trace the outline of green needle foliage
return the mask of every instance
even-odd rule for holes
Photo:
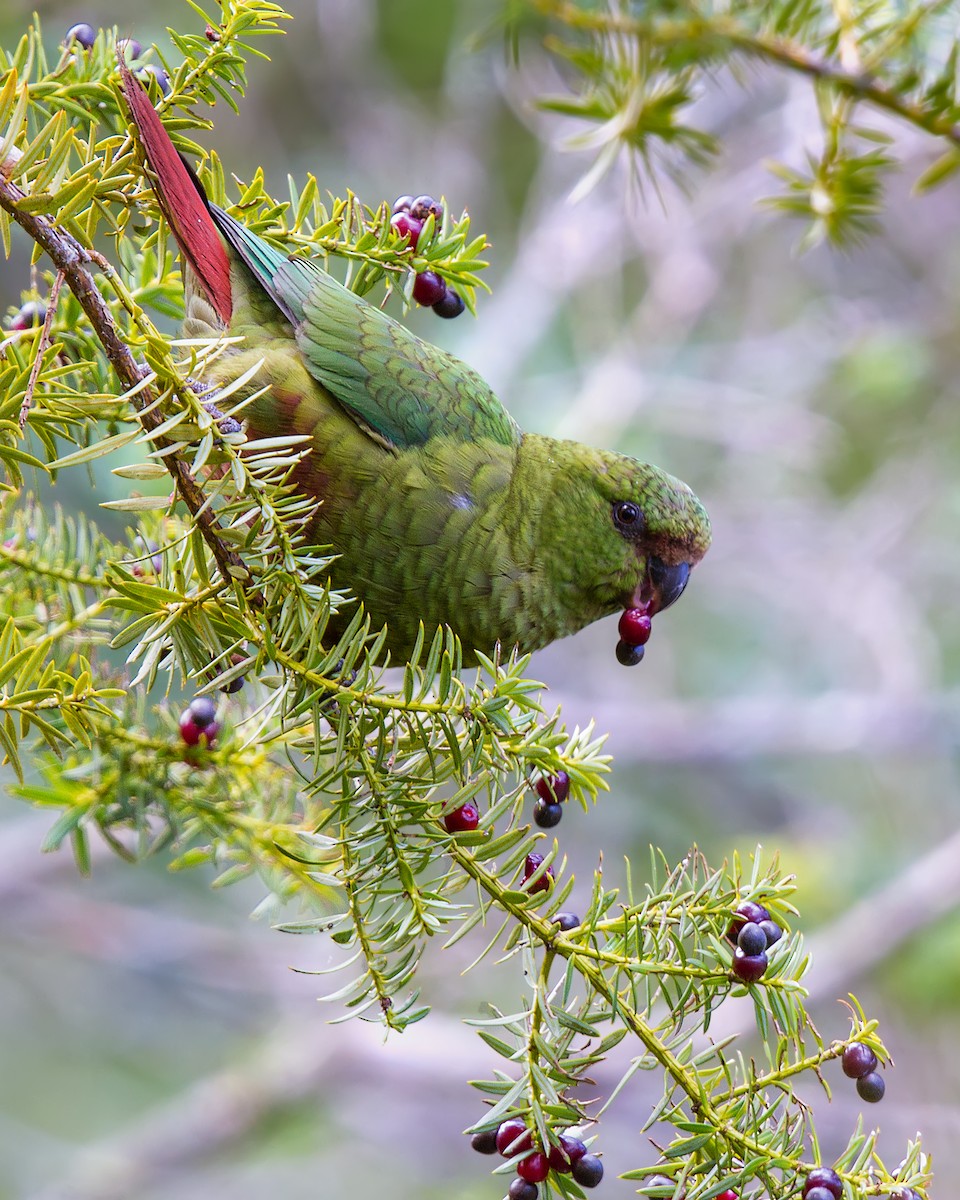
[[[256,873],[281,929],[331,938],[343,949],[348,980],[327,998],[398,1031],[428,1015],[415,983],[426,939],[482,938],[480,955],[514,959],[523,991],[519,1010],[474,1022],[499,1066],[476,1086],[488,1105],[475,1130],[520,1114],[544,1149],[570,1126],[589,1136],[635,1071],[658,1071],[663,1095],[644,1121],[660,1159],[626,1173],[646,1194],[708,1200],[731,1187],[741,1196],[793,1197],[820,1156],[812,1111],[793,1092],[797,1077],[819,1071],[856,1039],[889,1060],[875,1024],[853,1003],[845,1038],[825,1041],[804,1012],[806,956],[792,924],[791,878],[757,856],[713,870],[696,850],[673,870],[655,852],[646,884],[610,890],[598,870],[580,926],[562,934],[555,920],[574,884],[564,860],[521,820],[532,782],[565,770],[581,804],[595,803],[610,767],[599,737],[546,710],[526,658],[492,656],[465,679],[455,638],[426,629],[398,684],[387,676],[381,636],[351,599],[326,586],[327,551],[304,540],[313,504],[290,485],[302,446],[291,436],[248,441],[222,419],[244,417],[233,386],[209,400],[195,382],[223,345],[169,338],[153,322],[182,314],[181,278],[119,99],[115,31],[101,31],[90,51],[75,44],[47,53],[37,24],[10,50],[0,49],[0,237],[7,253],[18,222],[34,240],[44,324],[9,333],[0,346],[0,529],[0,744],[24,798],[54,813],[46,849],[70,841],[83,871],[96,834],[129,861],[166,850],[175,870],[211,864],[219,886]],[[810,221],[810,238],[869,233],[892,161],[862,113],[891,112],[946,143],[945,154],[920,184],[937,183],[960,164],[954,45],[942,41],[937,3],[910,11],[842,4],[604,5],[515,0],[506,14],[515,46],[525,52],[531,30],[562,61],[570,92],[543,105],[590,124],[576,144],[597,153],[584,190],[626,151],[647,183],[660,166],[683,174],[721,148],[689,112],[709,73],[756,59],[809,76],[820,102],[825,147],[806,175],[778,168],[788,187],[777,206]],[[279,33],[286,13],[266,0],[223,0],[219,13],[190,4],[183,32],[142,56],[168,70],[170,93],[150,92],[182,149],[196,158],[210,196],[282,247],[323,256],[360,293],[408,299],[416,272],[435,269],[474,307],[485,244],[464,216],[425,230],[415,253],[391,231],[387,206],[323,197],[312,176],[276,200],[261,178],[228,182],[215,155],[192,142],[218,99],[236,107],[264,35]],[[129,497],[103,505],[132,519],[126,540],[40,504],[23,489],[25,470],[53,477],[98,463],[132,484]],[[876,1155],[876,1135],[858,1126],[836,1164],[849,1197],[926,1194],[930,1167],[917,1141],[891,1170]],[[786,930],[761,981],[746,986],[733,977],[727,927],[738,904],[759,900]],[[246,689],[224,704],[217,745],[186,748],[178,737],[172,695],[181,686],[212,695],[245,679]],[[751,996],[761,1051],[748,1061],[731,1042],[710,1041],[711,1018],[727,996]],[[589,1072],[622,1041],[630,1047],[626,1072],[598,1111],[582,1099]],[[470,800],[483,814],[475,832],[448,834],[442,818]],[[548,887],[523,886],[525,858],[539,843]],[[583,1195],[569,1175],[552,1173],[542,1194]],[[330,615],[349,607],[354,619],[338,642],[326,636]]]

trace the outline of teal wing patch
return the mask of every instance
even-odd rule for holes
[[[303,315],[296,327],[297,340],[311,374],[371,433],[399,448],[422,445],[435,436],[471,441],[486,438],[507,446],[519,444],[520,429],[482,378],[462,361],[413,335],[408,329],[348,290],[311,262],[292,258],[274,277],[273,284],[290,309]]]

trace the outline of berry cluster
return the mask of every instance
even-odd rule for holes
[[[538,1192],[537,1184],[545,1180],[551,1170],[559,1174],[570,1174],[581,1187],[592,1188],[598,1185],[603,1176],[603,1165],[598,1157],[587,1152],[587,1147],[580,1139],[561,1133],[556,1142],[541,1150],[534,1149],[533,1133],[521,1118],[512,1118],[502,1123],[497,1129],[485,1130],[472,1136],[471,1145],[476,1151],[486,1154],[498,1153],[507,1159],[523,1155],[517,1162],[517,1176],[508,1189],[510,1200],[537,1200]]]
[[[86,51],[92,49],[96,39],[96,31],[89,23],[81,22],[70,27],[64,37],[63,44],[66,48],[76,45]],[[136,75],[147,87],[151,78],[155,80],[161,94],[166,95],[171,91],[169,77],[164,67],[153,64],[144,64],[136,68]],[[140,42],[133,38],[122,38],[117,40],[117,47],[127,62],[134,62],[142,56],[144,50]]]
[[[535,823],[542,828],[551,828],[559,824],[563,813],[562,804],[568,799],[570,788],[570,779],[568,773],[562,770],[552,777],[543,776],[536,782],[535,787],[538,796],[533,813]]]
[[[652,619],[647,605],[625,610],[621,616],[618,627],[620,638],[616,648],[616,658],[623,666],[634,666],[644,658],[645,646],[652,631]]]
[[[429,216],[433,215],[436,229],[443,218],[443,206],[431,196],[423,195],[416,197],[405,195],[397,198],[392,207],[391,225],[400,238],[408,238],[410,249],[416,249],[424,225]],[[465,304],[461,296],[453,289],[435,272],[427,270],[416,274],[413,289],[413,298],[419,305],[431,307],[438,316],[449,319],[459,316],[464,310]]]
[[[822,1166],[813,1168],[805,1178],[801,1194],[803,1200],[841,1200],[843,1189],[842,1180],[834,1169]]]
[[[879,1064],[877,1056],[869,1046],[859,1042],[853,1042],[844,1049],[841,1061],[843,1072],[849,1078],[856,1079],[856,1089],[862,1100],[871,1103],[879,1102],[883,1098],[885,1091],[885,1081],[877,1070]]]
[[[193,699],[189,706],[182,714],[179,720],[179,728],[182,741],[189,747],[203,745],[208,748],[213,748],[221,727],[216,718],[217,714],[215,702],[209,696],[198,696]]]
[[[727,938],[736,945],[732,966],[733,973],[741,982],[754,983],[762,977],[768,966],[767,950],[783,937],[783,929],[771,919],[769,911],[763,906],[753,901],[745,901],[736,910],[727,931]]]

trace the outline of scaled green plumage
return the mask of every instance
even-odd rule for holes
[[[264,359],[249,392],[270,381],[270,391],[243,410],[253,436],[300,432],[312,436],[312,449],[298,469],[298,486],[322,499],[312,540],[333,547],[332,583],[359,596],[376,626],[388,626],[387,646],[397,660],[410,655],[421,620],[430,636],[439,624],[449,624],[460,637],[468,662],[476,649],[490,653],[496,644],[532,651],[615,611],[643,603],[653,612],[674,600],[710,543],[709,520],[689,487],[653,466],[613,453],[521,431],[482,379],[461,361],[427,343],[332,279],[315,261],[288,258],[183,183],[187,175],[151,108],[148,114],[133,89],[140,86],[124,77],[125,92],[157,179],[155,188],[185,256],[188,301],[185,331],[189,336],[241,335],[245,341],[218,358],[207,381],[222,385]],[[209,230],[191,232],[212,218],[224,241]],[[632,504],[640,511],[636,522],[623,522]]]

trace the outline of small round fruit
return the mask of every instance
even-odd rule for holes
[[[625,666],[635,666],[643,659],[645,651],[643,645],[631,645],[621,639],[617,644],[616,649],[616,655],[618,662]]]
[[[208,727],[216,718],[216,703],[208,696],[198,696],[193,699],[189,706],[189,711],[194,723],[202,729]]]
[[[548,777],[541,777],[536,783],[535,788],[540,799],[547,803],[562,803],[566,801],[569,795],[570,787],[570,779],[568,773],[561,770],[555,775]]]
[[[393,215],[390,222],[391,226],[400,238],[407,238],[411,249],[415,249],[422,229],[422,222],[410,216],[408,211],[400,211]]]
[[[422,306],[431,307],[442,299],[446,291],[446,283],[437,273],[427,270],[418,274],[415,279],[412,293],[415,301]]]
[[[22,305],[20,309],[11,321],[9,328],[13,331],[20,331],[42,325],[46,318],[47,309],[45,305],[35,301],[28,301]]]
[[[728,940],[735,941],[740,930],[746,923],[751,922],[759,924],[770,919],[770,913],[765,907],[756,902],[748,900],[741,903],[736,910],[728,928],[727,934]]]
[[[497,1151],[497,1130],[491,1129],[478,1132],[473,1135],[471,1139],[471,1148],[479,1153],[487,1155],[495,1154]]]
[[[442,819],[448,833],[470,832],[476,829],[479,823],[479,811],[475,803],[468,802],[447,814]]]
[[[583,1187],[590,1188],[596,1187],[602,1179],[604,1171],[603,1164],[597,1156],[588,1153],[583,1156],[573,1165],[572,1174],[574,1181]]]
[[[400,195],[393,203],[391,210],[392,214],[402,213],[409,213],[414,201],[414,197],[410,195]]]
[[[151,77],[155,79],[161,93],[165,96],[169,94],[171,89],[168,74],[164,68],[155,64],[150,63],[143,66],[137,71],[137,75],[147,87]]]
[[[244,680],[243,676],[237,676],[221,687],[220,691],[225,694],[233,694],[241,690],[244,686]]]
[[[461,315],[465,309],[465,303],[460,293],[453,289],[448,287],[444,296],[432,306],[433,311],[440,317],[446,319],[453,319]]]
[[[125,38],[117,41],[117,47],[128,61],[139,59],[143,52],[142,44],[134,38]]]
[[[802,1195],[806,1197],[809,1191],[815,1188],[824,1188],[833,1196],[834,1200],[841,1200],[843,1189],[842,1180],[836,1171],[828,1167],[818,1166],[809,1171],[804,1182]]]
[[[778,942],[783,937],[783,930],[777,923],[772,920],[766,920],[759,923],[760,927],[764,932],[768,948]]]
[[[89,23],[82,22],[72,26],[67,32],[64,39],[64,45],[69,47],[72,43],[76,42],[85,49],[91,49],[96,39],[96,32]]]
[[[548,1156],[550,1168],[561,1173],[569,1173],[574,1165],[586,1154],[586,1146],[581,1140],[561,1133],[557,1143],[550,1146]]]
[[[535,823],[542,828],[552,828],[560,823],[563,813],[563,807],[557,803],[546,803],[542,800],[538,799],[534,807],[533,815]]]
[[[732,966],[733,974],[741,981],[747,983],[757,982],[764,974],[768,965],[768,960],[765,953],[754,955],[745,955],[738,948],[734,955]]]
[[[530,1183],[539,1183],[546,1179],[550,1169],[548,1157],[539,1150],[520,1161],[517,1165],[517,1172],[518,1176]]]
[[[760,925],[753,922],[747,922],[738,933],[737,942],[738,948],[746,955],[751,956],[764,953],[768,944],[766,935]]]
[[[816,1186],[802,1193],[803,1200],[835,1200],[834,1193],[825,1187]]]
[[[203,732],[200,726],[195,723],[189,708],[182,713],[179,722],[179,727],[181,739],[186,745],[191,746],[197,745]]]
[[[533,1142],[531,1133],[522,1119],[518,1118],[511,1118],[501,1124],[496,1133],[495,1141],[496,1149],[502,1156],[507,1157],[524,1152],[532,1148]]]
[[[537,853],[531,853],[526,856],[524,869],[523,884],[526,885],[540,867],[543,861],[543,856]],[[554,877],[552,869],[549,865],[536,881],[530,884],[529,891],[534,892],[548,890]]]
[[[876,1070],[878,1063],[877,1056],[869,1046],[858,1042],[853,1042],[844,1049],[842,1056],[841,1063],[844,1074],[849,1078],[858,1079]]]
[[[538,1190],[537,1185],[517,1176],[511,1183],[508,1189],[508,1195],[511,1200],[537,1200],[538,1194]]]
[[[643,1186],[640,1190],[640,1194],[648,1194],[650,1189],[655,1189],[668,1188],[672,1191],[675,1187],[675,1182],[669,1178],[663,1175],[656,1175],[648,1178],[643,1181]]]
[[[856,1084],[857,1091],[862,1100],[869,1103],[876,1103],[883,1099],[885,1092],[885,1083],[883,1078],[878,1072],[870,1072],[857,1079]]]
[[[727,1189],[716,1197],[715,1200],[739,1200],[738,1193],[731,1189]]]
[[[410,206],[411,214],[421,220],[425,220],[432,213],[438,225],[443,216],[443,209],[441,203],[431,196],[425,194],[415,197]]]
[[[620,618],[618,628],[621,639],[629,645],[636,646],[644,645],[649,639],[652,628],[652,619],[645,608],[632,608],[624,611]]]
[[[580,926],[580,918],[575,914],[571,912],[558,912],[552,919],[552,923],[557,924],[561,932],[567,932]]]

